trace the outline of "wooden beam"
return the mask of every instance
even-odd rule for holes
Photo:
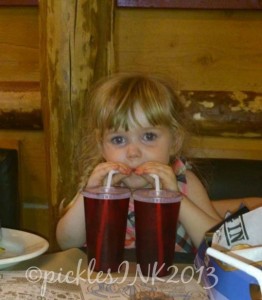
[[[198,91],[194,90],[188,91],[184,90],[179,92],[185,106],[188,117],[192,122],[192,128],[195,133],[199,133],[203,135],[218,136],[249,137],[254,138],[261,137],[262,119],[262,93],[246,91]],[[0,82],[0,129],[33,130],[38,130],[43,129],[42,114],[40,91],[40,86],[38,82]],[[108,61],[108,57],[102,53],[101,57],[95,69],[94,76],[98,78],[105,75],[105,69],[98,66],[98,64],[102,65]]]
[[[37,6],[38,4],[38,0],[0,0],[0,6]]]
[[[40,87],[39,82],[0,82],[0,129],[32,130],[43,130],[42,115],[41,104]]]
[[[181,91],[180,94],[186,108],[187,114],[190,120],[192,120],[192,128],[194,132],[202,135],[219,136],[224,136],[258,138],[262,138],[262,93],[246,91]]]
[[[166,8],[189,9],[262,9],[261,1],[257,0],[229,0],[231,1],[225,0],[224,1],[218,0],[161,0],[117,0],[117,6],[120,7],[146,8]]]

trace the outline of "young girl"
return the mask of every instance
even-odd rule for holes
[[[127,187],[133,190],[140,188],[148,188],[153,186],[152,178],[149,174],[153,173],[159,176],[162,188],[180,192],[183,196],[180,207],[179,222],[177,237],[176,251],[190,252],[200,244],[205,232],[219,222],[220,218],[210,201],[206,191],[200,181],[189,169],[186,162],[182,158],[185,135],[185,117],[183,113],[183,107],[171,85],[160,78],[148,75],[134,74],[117,74],[107,79],[98,83],[92,92],[88,104],[87,131],[87,142],[84,149],[86,157],[80,190],[86,187],[94,187],[103,185],[106,177],[110,170],[117,170],[119,173],[113,177],[113,184]],[[85,244],[85,222],[83,198],[79,191],[69,206],[70,207],[60,220],[57,227],[57,240],[61,248],[80,247]],[[135,247],[134,212],[134,206],[131,198],[127,223],[126,247],[130,248]]]

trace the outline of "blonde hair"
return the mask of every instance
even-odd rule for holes
[[[139,105],[145,114],[150,124],[154,126],[159,125],[165,126],[169,128],[173,134],[174,142],[174,149],[170,160],[170,164],[174,158],[181,155],[184,137],[186,132],[184,121],[184,108],[171,84],[167,81],[159,77],[152,75],[136,73],[127,74],[119,73],[113,75],[98,82],[93,88],[90,94],[87,105],[86,127],[83,132],[84,136],[82,144],[82,172],[81,170],[82,177],[80,181],[80,188],[84,187],[90,174],[93,170],[95,166],[103,161],[101,150],[101,142],[105,131],[111,129],[116,130],[120,128],[128,130],[130,115],[139,125],[139,120],[136,119],[135,112],[135,106]]]

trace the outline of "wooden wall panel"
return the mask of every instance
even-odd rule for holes
[[[188,142],[188,156],[195,158],[221,158],[232,159],[236,158],[240,159],[257,160],[262,160],[262,139],[246,139],[222,137],[202,136],[193,136]]]
[[[262,42],[262,11],[225,11],[154,9],[116,9],[115,38],[116,69],[120,71],[138,70],[159,72],[170,75],[176,80],[178,89],[185,90],[230,91],[262,91]]]
[[[39,63],[39,33],[38,16],[39,12],[37,6],[22,7],[23,6],[0,6],[0,122],[0,148],[11,149],[17,149],[19,156],[19,197],[21,205],[21,229],[36,233],[49,239],[49,230],[50,216],[48,213],[48,201],[46,171],[46,159],[44,134],[42,126],[42,119],[40,89],[39,82],[40,78]],[[1,1],[0,5],[7,4],[18,4],[18,1]],[[36,1],[30,1],[30,4],[36,4]]]
[[[40,76],[39,73],[39,39],[38,16],[38,7],[8,7],[0,6],[0,81],[39,81]]]
[[[144,71],[165,74],[173,80],[176,87],[183,99],[189,117],[193,122],[194,132],[201,135],[246,138],[262,138],[262,112],[262,30],[262,10],[245,10],[186,10],[164,9],[125,9],[117,8],[115,16],[115,41],[116,71]]]

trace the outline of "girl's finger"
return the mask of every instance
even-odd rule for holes
[[[120,172],[119,173],[124,175],[125,176],[129,175],[131,171],[132,170],[128,167],[126,165],[112,162],[107,162],[97,165],[96,167],[91,174],[88,181],[87,186],[88,187],[92,187],[104,185],[106,180],[107,176],[111,170],[115,170]],[[120,175],[119,177],[118,175],[119,180],[117,180],[118,183],[121,179]],[[111,183],[113,184],[115,180],[116,179]],[[115,177],[115,176],[116,175],[112,176]]]

